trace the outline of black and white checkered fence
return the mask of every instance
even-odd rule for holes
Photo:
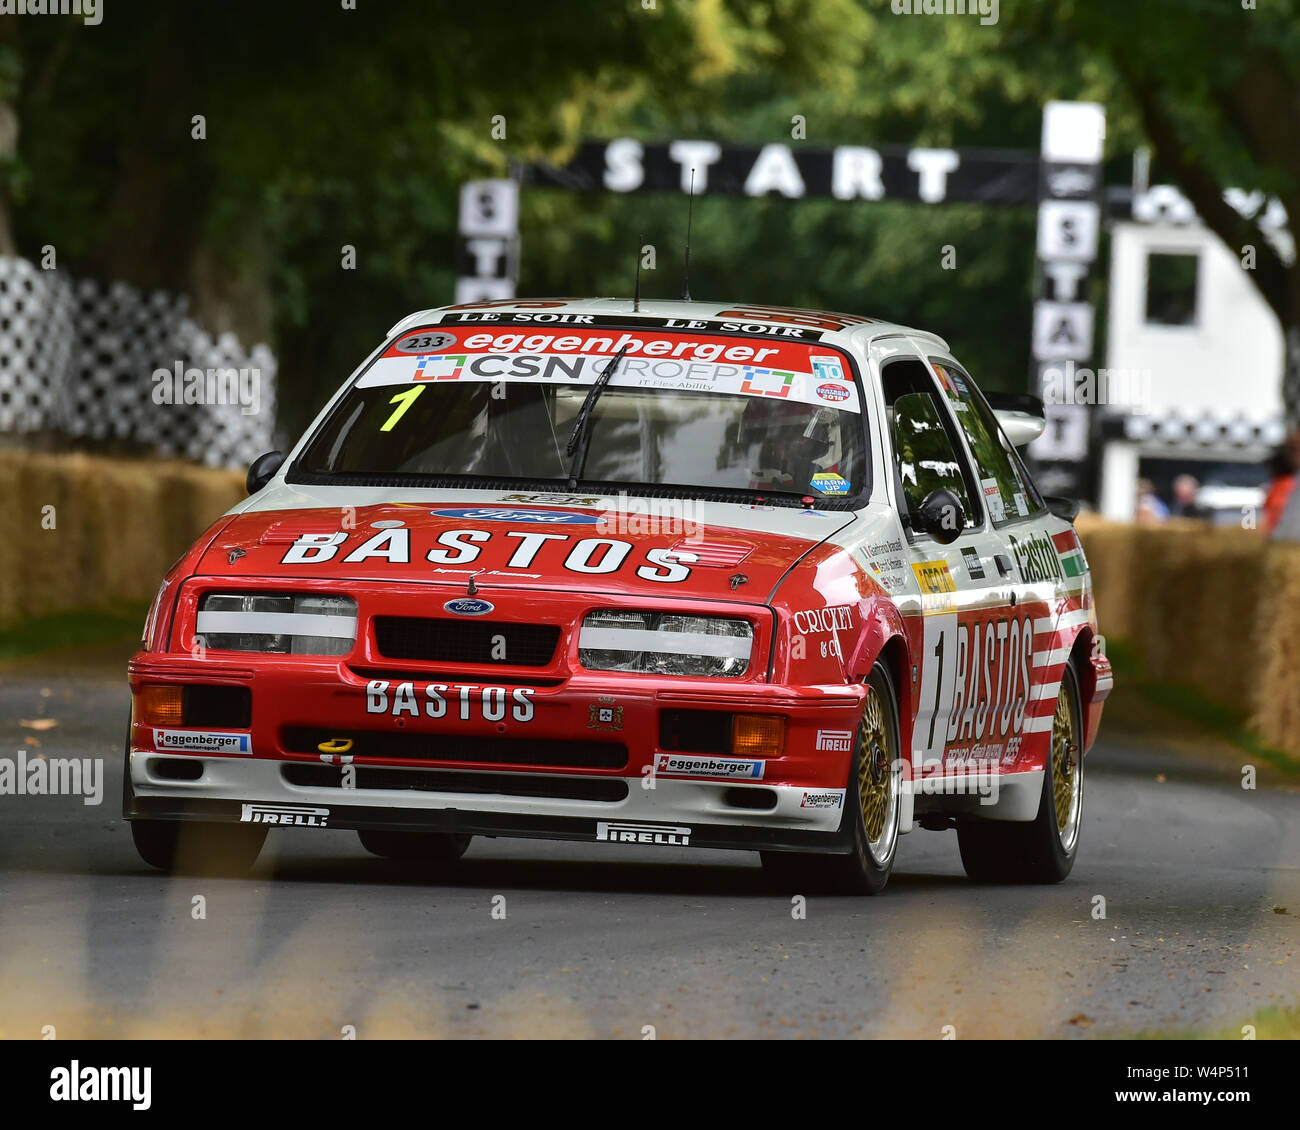
[[[1168,412],[1103,416],[1102,433],[1106,439],[1120,439],[1143,444],[1153,448],[1169,448],[1172,455],[1184,456],[1198,448],[1233,449],[1247,449],[1263,453],[1279,445],[1285,437],[1285,426],[1282,420],[1252,420],[1241,416],[1219,417],[1208,415],[1185,415]]]
[[[212,338],[188,315],[187,297],[161,291],[145,292],[123,283],[102,284],[91,280],[70,281],[60,272],[42,270],[25,259],[0,257],[0,433],[17,434],[48,431],[95,440],[118,439],[139,442],[163,454],[183,456],[213,466],[245,464],[271,447],[275,413],[275,357],[265,344],[246,350],[232,333]]]

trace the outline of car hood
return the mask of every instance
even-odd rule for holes
[[[551,494],[528,492],[294,486],[275,482],[237,508],[203,556],[196,572],[206,576],[298,578],[431,583],[464,592],[472,576],[479,590],[521,587],[765,602],[789,569],[817,545],[853,520],[853,513],[769,506],[602,496],[597,493]]]

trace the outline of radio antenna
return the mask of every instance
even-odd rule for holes
[[[691,301],[688,279],[691,229],[694,196],[693,191],[695,168],[691,167],[690,188],[688,199],[688,223],[684,255],[683,277],[682,300]]]
[[[633,303],[633,312],[639,312],[640,275],[641,271],[641,249],[644,244],[644,236],[642,232],[639,238],[638,248],[636,254],[636,270]]]

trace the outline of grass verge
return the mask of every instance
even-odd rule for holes
[[[46,652],[126,641],[139,637],[148,608],[147,602],[128,602],[105,609],[95,610],[68,611],[19,621],[0,630],[0,663]]]
[[[1254,1038],[1260,1040],[1300,1040],[1300,1006],[1271,1006],[1256,1013],[1241,1024],[1199,1031],[1184,1030],[1142,1031],[1132,1038],[1146,1040],[1243,1040],[1246,1026],[1254,1027]]]
[[[1209,699],[1199,692],[1181,685],[1143,679],[1137,657],[1125,643],[1107,640],[1107,655],[1112,664],[1117,684],[1123,682],[1145,700],[1286,773],[1300,776],[1300,760],[1263,742],[1249,727],[1244,713]]]

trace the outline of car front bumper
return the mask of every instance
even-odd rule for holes
[[[442,793],[404,788],[344,788],[345,766],[328,767],[338,784],[301,786],[288,780],[291,763],[261,758],[186,757],[202,765],[202,775],[193,780],[176,780],[160,775],[159,769],[176,759],[176,754],[131,750],[129,768],[131,787],[124,814],[129,818],[259,823],[273,826],[442,832],[599,842],[655,844],[735,849],[849,851],[849,839],[841,834],[842,801],[835,807],[803,808],[806,789],[798,786],[761,786],[776,798],[773,808],[737,810],[726,798],[734,783],[658,778],[652,788],[643,787],[644,778],[618,778],[627,784],[627,797],[617,802],[482,793]],[[512,779],[517,775],[476,772],[486,790],[495,775]],[[548,782],[582,780],[569,775],[546,773]]]
[[[254,822],[277,826],[439,831],[491,835],[754,849],[848,851],[849,839],[840,835],[854,734],[865,694],[860,686],[782,686],[766,681],[770,612],[747,610],[757,625],[752,673],[740,679],[647,676],[582,669],[575,633],[567,626],[549,665],[509,670],[391,659],[379,654],[370,624],[374,616],[408,613],[422,593],[404,586],[355,585],[348,590],[360,606],[362,627],[354,650],[344,657],[282,656],[204,649],[192,626],[201,585],[191,580],[182,591],[169,651],[140,651],[129,666],[135,708],[128,745],[127,818]],[[785,740],[777,754],[666,742],[663,720],[673,712],[725,719],[748,714],[782,719]],[[246,721],[148,722],[140,699],[146,688],[162,685],[247,690],[252,702]],[[521,595],[510,604],[516,619],[579,625],[587,608],[625,604],[616,596]],[[665,754],[690,760],[751,761],[755,774],[717,777],[664,770]],[[243,738],[240,750],[169,748],[160,731],[176,733]],[[735,615],[734,605],[705,609]]]

